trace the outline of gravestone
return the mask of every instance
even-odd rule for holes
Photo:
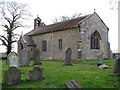
[[[115,60],[115,63],[113,73],[115,75],[120,75],[120,58],[119,58]]]
[[[71,48],[68,48],[65,53],[65,56],[64,65],[68,65],[66,66],[72,65],[71,62],[72,61],[71,58],[72,52]]]
[[[35,66],[32,71],[31,69],[29,72],[29,80],[32,81],[36,81],[44,79],[43,78],[43,68],[38,67],[40,66]]]
[[[66,83],[65,84],[65,89],[68,90],[66,89],[70,90],[72,89],[75,90],[82,90],[79,88],[82,88],[79,83],[75,80],[73,80],[75,79],[71,80]]]
[[[78,57],[81,61],[82,57],[82,52],[79,48],[78,53]]]
[[[21,79],[21,74],[20,70],[15,67],[11,67],[7,70],[9,71],[5,71],[4,82],[5,85],[11,85],[20,83]]]
[[[110,51],[110,59],[114,58],[113,57],[113,53],[111,49]]]
[[[35,48],[34,61],[34,65],[38,65],[42,64],[40,58],[40,53],[38,48]]]
[[[19,66],[19,59],[17,53],[13,52],[11,52],[8,56],[8,61],[9,67],[14,67],[18,68]]]
[[[102,65],[103,61],[103,53],[101,53],[98,57],[98,65]]]
[[[24,48],[21,52],[21,61],[20,59],[21,63],[20,61],[21,66],[25,66],[29,65],[30,61],[30,55],[29,51],[28,51],[25,49]]]

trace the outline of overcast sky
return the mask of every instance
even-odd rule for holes
[[[115,52],[117,49],[118,51],[118,14],[117,10],[111,10],[110,7],[109,0],[14,0],[14,1],[22,3],[27,3],[30,8],[30,12],[32,13],[33,17],[27,22],[25,22],[32,26],[31,27],[27,29],[27,28],[21,30],[21,29],[16,30],[20,33],[23,31],[24,34],[33,29],[33,19],[37,17],[37,15],[41,18],[43,22],[48,25],[49,24],[51,24],[54,18],[55,17],[64,16],[72,16],[72,14],[77,13],[81,13],[85,15],[86,14],[92,14],[94,11],[94,7],[96,11],[96,12],[101,18],[109,28],[109,40],[111,48],[111,50]],[[6,50],[1,47],[0,52],[4,52]],[[15,48],[14,50],[16,51],[17,46],[15,44]],[[6,0],[9,1],[11,0]]]

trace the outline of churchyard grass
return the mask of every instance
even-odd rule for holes
[[[97,65],[97,61],[92,60],[90,61],[75,61],[71,64],[73,64],[73,66],[63,66],[64,62],[59,60],[58,61],[52,60],[51,61],[47,60],[46,61],[42,61],[43,72],[44,78],[42,81],[32,82],[28,81],[28,74],[30,69],[31,71],[33,67],[33,63],[31,62],[29,66],[19,68],[21,69],[22,79],[21,83],[17,85],[7,86],[3,85],[3,87],[14,88],[64,88],[64,84],[68,81],[72,79],[76,79],[81,86],[81,87],[86,88],[113,88],[117,87],[117,78],[116,76],[112,76],[111,73],[113,72],[114,64],[114,60],[104,60],[103,63],[109,65],[107,66],[111,66],[111,69],[103,69],[97,68],[96,63]],[[8,66],[6,65],[5,61],[0,60],[0,64],[2,61],[2,81],[4,76],[4,71],[7,70]],[[1,81],[1,76],[0,79]]]

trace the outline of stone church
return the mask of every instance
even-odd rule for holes
[[[91,14],[83,16],[73,19],[56,23],[48,25],[46,25],[42,22],[40,18],[38,16],[35,20],[34,18],[34,29],[26,34],[21,36],[18,42],[18,52],[19,56],[22,52],[22,50],[24,50],[29,53],[30,58],[33,58],[34,56],[34,50],[36,46],[39,50],[40,52],[40,58],[42,59],[46,59],[63,60],[65,57],[65,52],[67,48],[71,48],[72,52],[72,56],[71,56],[73,60],[80,59],[80,60],[84,60],[97,59],[99,54],[103,53],[103,58],[104,58],[108,59],[110,55],[110,44],[108,40],[108,33],[109,29],[103,21],[95,11],[93,14]]]

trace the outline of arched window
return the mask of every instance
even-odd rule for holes
[[[100,49],[100,41],[101,37],[98,31],[97,30],[92,34],[91,39],[90,43],[91,41],[90,46],[91,44],[90,48],[93,49]]]

